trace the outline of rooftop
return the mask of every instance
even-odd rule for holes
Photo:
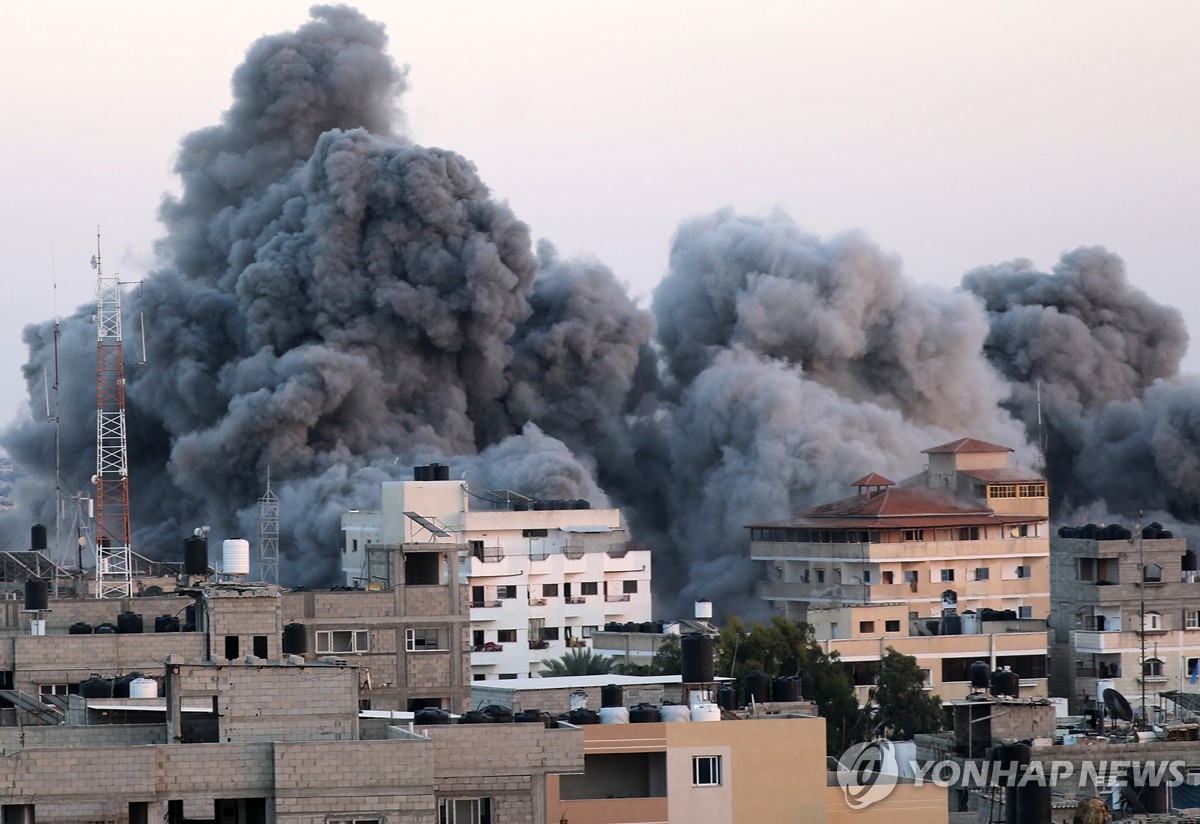
[[[965,437],[943,444],[922,450],[924,454],[943,453],[979,453],[1014,452],[1011,448],[968,437]]]

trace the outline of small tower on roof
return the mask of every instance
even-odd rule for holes
[[[896,484],[892,481],[877,473],[870,473],[855,481],[851,485],[856,488],[858,497],[871,497],[884,491],[889,487]]]

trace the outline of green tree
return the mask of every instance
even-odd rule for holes
[[[662,641],[652,660],[650,667],[652,675],[679,675],[682,670],[682,653],[680,636],[675,634],[668,634]]]
[[[942,729],[943,713],[941,702],[923,689],[924,675],[915,658],[898,652],[889,646],[880,664],[880,671],[876,685],[870,691],[870,699],[873,705],[868,710],[872,732],[893,740],[910,740],[914,735],[938,732]]]
[[[569,676],[607,674],[613,672],[613,658],[593,653],[592,649],[582,648],[575,648],[567,651],[560,659],[543,659],[541,663],[543,667],[541,674],[545,676]]]
[[[716,644],[717,674],[732,677],[740,683],[747,672],[758,670],[771,676],[800,675],[803,697],[815,702],[821,715],[826,719],[827,753],[838,755],[863,737],[863,721],[851,680],[842,667],[837,653],[827,654],[815,640],[811,626],[774,616],[770,624],[754,623],[748,629],[735,616],[721,629]]]

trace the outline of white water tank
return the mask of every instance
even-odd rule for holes
[[[711,620],[712,616],[712,603],[706,599],[700,599],[695,602],[694,608],[695,612],[694,617],[698,620]]]
[[[1096,685],[1096,701],[1099,706],[1104,706],[1104,692],[1108,689],[1115,689],[1115,682],[1110,679],[1098,679]]]
[[[660,710],[660,719],[664,722],[682,722],[691,720],[691,710],[686,705],[663,705]]]
[[[223,541],[222,549],[223,573],[230,575],[248,575],[250,571],[250,557],[249,542],[244,539],[228,539]]]
[[[691,721],[699,722],[706,721],[719,721],[721,717],[720,707],[716,704],[710,703],[700,703],[691,708],[690,713],[690,717]]]
[[[630,723],[628,708],[622,707],[602,707],[599,712],[599,719],[601,724],[626,724]]]
[[[157,682],[152,679],[146,678],[136,678],[129,682],[129,698],[158,698],[158,687]]]
[[[979,634],[980,630],[980,623],[976,612],[968,610],[962,613],[960,617],[961,621],[961,631],[963,635],[968,635]]]

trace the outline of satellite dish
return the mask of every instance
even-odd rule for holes
[[[1129,722],[1133,721],[1133,712],[1131,706],[1125,697],[1118,691],[1112,688],[1108,688],[1104,690],[1102,697],[1105,704],[1111,717],[1118,720]]]

